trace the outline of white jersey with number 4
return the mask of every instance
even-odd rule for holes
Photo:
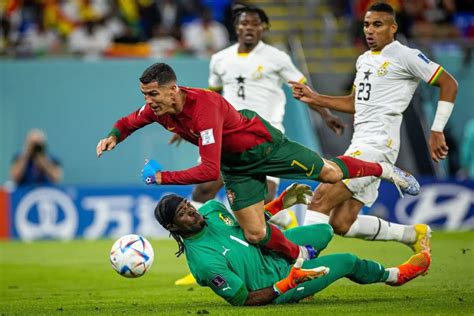
[[[367,51],[359,57],[356,64],[357,72],[354,83],[355,95],[355,106],[354,133],[351,144],[344,154],[368,161],[377,162],[385,161],[394,164],[398,156],[400,145],[400,128],[402,120],[402,114],[408,106],[419,83],[420,79],[431,84],[435,83],[442,71],[442,67],[431,61],[419,50],[412,49],[395,41],[383,48],[381,52]],[[344,180],[344,183],[353,194],[353,198],[360,201],[370,207],[377,198],[380,179],[375,177],[364,177]]]
[[[223,89],[223,96],[228,101],[238,110],[247,109],[253,110],[283,132],[283,119],[285,111],[286,97],[281,85],[291,80],[305,82],[304,76],[294,65],[288,55],[284,52],[260,41],[254,49],[249,54],[238,54],[238,44],[233,45],[211,56],[210,66],[209,87],[213,89]]]
[[[373,144],[375,146],[388,146],[398,152],[400,145],[400,127],[402,120],[402,114],[408,106],[417,87],[420,79],[431,84],[435,83],[442,71],[442,67],[431,61],[419,50],[410,48],[394,41],[378,52],[367,51],[359,57],[356,64],[357,74],[354,82],[355,96],[355,110],[353,143]]]

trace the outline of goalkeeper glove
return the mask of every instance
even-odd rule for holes
[[[162,166],[155,160],[151,159],[153,160],[147,160],[144,167],[141,172],[141,176],[143,181],[148,185],[152,184],[156,184],[156,174],[157,172],[162,170]]]
[[[282,192],[279,197],[268,203],[264,206],[264,210],[265,210],[269,218],[274,215],[276,215],[280,211],[288,208],[296,204],[309,204],[312,194],[311,188],[307,185],[303,184],[293,183]]]
[[[283,204],[282,205],[283,209],[286,209],[296,204],[303,204],[307,205],[310,201],[313,194],[310,186],[303,184],[294,183],[287,187],[284,191],[280,196],[281,196]]]
[[[330,268],[322,266],[310,269],[301,269],[302,265],[304,261],[301,257],[295,263],[291,269],[287,277],[275,283],[273,287],[274,290],[277,295],[280,295],[284,293],[302,283],[308,281],[321,277],[329,273]]]

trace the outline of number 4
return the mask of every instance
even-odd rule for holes
[[[241,98],[243,99],[241,100],[245,100],[245,95],[244,86],[242,85],[240,85],[238,90],[237,92],[237,96]]]

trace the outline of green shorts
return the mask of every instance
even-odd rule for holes
[[[284,137],[278,144],[266,143],[260,145],[247,151],[245,155],[252,158],[246,166],[240,165],[235,165],[235,162],[223,160],[221,166],[222,177],[224,182],[228,199],[231,207],[234,212],[264,200],[267,194],[266,176],[271,176],[289,179],[306,179],[317,180],[324,164],[323,160],[317,153],[298,143],[292,141]]]

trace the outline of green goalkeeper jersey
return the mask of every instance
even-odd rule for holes
[[[217,294],[233,305],[244,305],[249,292],[272,286],[275,282],[287,276],[290,266],[288,261],[266,250],[248,243],[245,238],[243,231],[222,203],[212,200],[204,204],[198,211],[206,218],[207,225],[200,233],[184,240],[185,248],[185,253],[190,270],[200,285],[209,287]]]

